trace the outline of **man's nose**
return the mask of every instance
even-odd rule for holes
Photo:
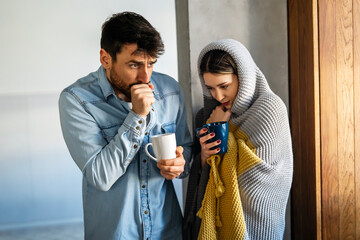
[[[143,67],[139,69],[137,78],[138,78],[139,81],[143,83],[147,83],[149,82],[151,73],[149,68],[147,66],[143,66]]]

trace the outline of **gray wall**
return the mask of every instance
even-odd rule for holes
[[[95,70],[100,66],[99,58],[101,26],[107,17],[114,13],[127,10],[138,12],[148,19],[161,34],[165,44],[166,51],[155,66],[155,71],[166,73],[177,79],[177,59],[175,5],[174,0],[138,0],[126,1],[106,0],[102,1],[92,0],[85,1],[77,0],[50,1],[38,0],[12,0],[0,2],[0,26],[2,33],[0,40],[0,119],[0,230],[5,229],[82,221],[81,172],[72,160],[65,145],[60,129],[57,102],[60,91],[69,84]],[[180,190],[178,198],[182,199],[181,182],[177,180],[176,185]]]
[[[287,0],[229,0],[225,1],[209,0],[198,0],[189,2],[188,10],[189,14],[190,63],[191,69],[191,77],[193,86],[193,96],[194,110],[195,112],[202,103],[202,96],[196,93],[201,89],[196,70],[197,58],[202,48],[207,44],[215,40],[226,38],[233,38],[243,43],[249,50],[255,62],[265,75],[269,83],[272,90],[283,99],[288,107],[288,65],[287,42]]]
[[[288,57],[287,34],[287,0],[229,0],[224,1],[212,0],[204,0],[188,1],[180,0],[176,1],[178,33],[178,43],[179,69],[183,69],[179,74],[179,81],[187,91],[188,99],[191,99],[191,108],[187,110],[189,114],[195,114],[203,105],[202,93],[197,71],[197,59],[200,52],[205,45],[215,40],[226,38],[232,38],[241,42],[247,47],[256,63],[266,77],[272,90],[281,97],[287,106],[289,105],[288,82]],[[290,239],[290,213],[288,205],[287,216],[287,225],[284,239]],[[186,58],[189,53],[190,59]]]

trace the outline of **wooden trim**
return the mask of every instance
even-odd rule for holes
[[[360,239],[360,150],[359,146],[360,142],[360,43],[360,1],[354,0],[353,3],[353,24],[354,34],[353,32],[354,38],[354,70],[354,116],[355,138],[355,182],[356,186],[355,187],[355,191],[356,197],[355,195],[356,204],[355,208],[356,214],[356,239]]]
[[[320,90],[321,112],[321,142],[322,172],[322,219],[323,227],[322,229],[323,239],[339,239],[339,233],[338,229],[339,223],[339,195],[338,197],[339,188],[338,184],[339,178],[338,172],[337,139],[337,101],[336,54],[336,31],[335,27],[336,21],[336,6],[334,1],[319,0],[319,43],[320,73]]]
[[[291,122],[294,152],[294,177],[292,195],[292,231],[294,239],[360,239],[360,85],[360,0],[319,0],[311,2],[296,0],[289,0],[289,31],[290,71],[290,104]]]
[[[321,215],[322,211],[321,198],[322,195],[321,190],[322,183],[321,174],[321,150],[320,115],[320,87],[319,64],[319,47],[318,24],[318,5],[317,0],[314,0],[312,6],[312,16],[314,29],[313,30],[313,38],[314,46],[313,44],[314,60],[314,95],[315,133],[315,175],[316,183],[315,181],[316,189],[316,230],[317,232],[316,239],[322,239],[322,226]]]
[[[338,118],[338,158],[339,180],[339,206],[340,210],[339,221],[339,239],[356,239],[355,232],[355,213],[354,208],[355,204],[354,185],[354,116],[353,78],[353,51],[352,0],[336,0],[336,24],[337,62],[337,102],[338,106],[337,110]]]
[[[318,42],[317,9],[317,1],[288,0],[289,16],[288,14],[289,31],[290,101],[290,120],[292,132],[294,155],[294,174],[292,192],[292,239],[321,239],[321,205],[320,199],[321,195],[320,162],[319,102]]]

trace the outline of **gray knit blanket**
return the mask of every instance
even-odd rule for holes
[[[247,49],[240,42],[230,39],[224,39],[209,44],[201,51],[198,61],[198,71],[201,60],[208,51],[217,49],[228,52],[236,62],[239,82],[238,92],[231,110],[232,114],[230,122],[236,125],[249,137],[250,141],[256,148],[256,155],[263,161],[238,177],[239,190],[246,224],[246,239],[260,240],[265,239],[283,239],[285,224],[285,212],[292,181],[293,165],[293,158],[290,131],[286,106],[280,98],[271,91],[265,77],[256,65]],[[195,155],[189,179],[183,225],[184,233],[184,239],[197,239],[201,221],[196,215],[204,196],[210,168],[207,164],[202,169],[200,162],[200,146],[197,139],[194,139],[195,145]],[[204,98],[204,108],[199,111],[196,117],[195,128],[201,127],[209,117],[213,109],[219,104],[211,95],[205,86],[202,76],[200,76]]]

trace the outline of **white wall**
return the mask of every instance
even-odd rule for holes
[[[97,69],[100,65],[99,60],[101,26],[107,17],[114,13],[124,11],[134,11],[144,16],[160,33],[165,44],[165,54],[159,58],[154,70],[166,73],[177,79],[177,57],[175,11],[174,0],[138,0],[126,1],[68,0],[56,1],[34,0],[0,1],[0,28],[2,32],[0,40],[0,128],[0,229],[24,226],[74,221],[82,221],[81,173],[70,157],[63,140],[60,128],[57,104],[58,96],[61,90],[79,78]]]

